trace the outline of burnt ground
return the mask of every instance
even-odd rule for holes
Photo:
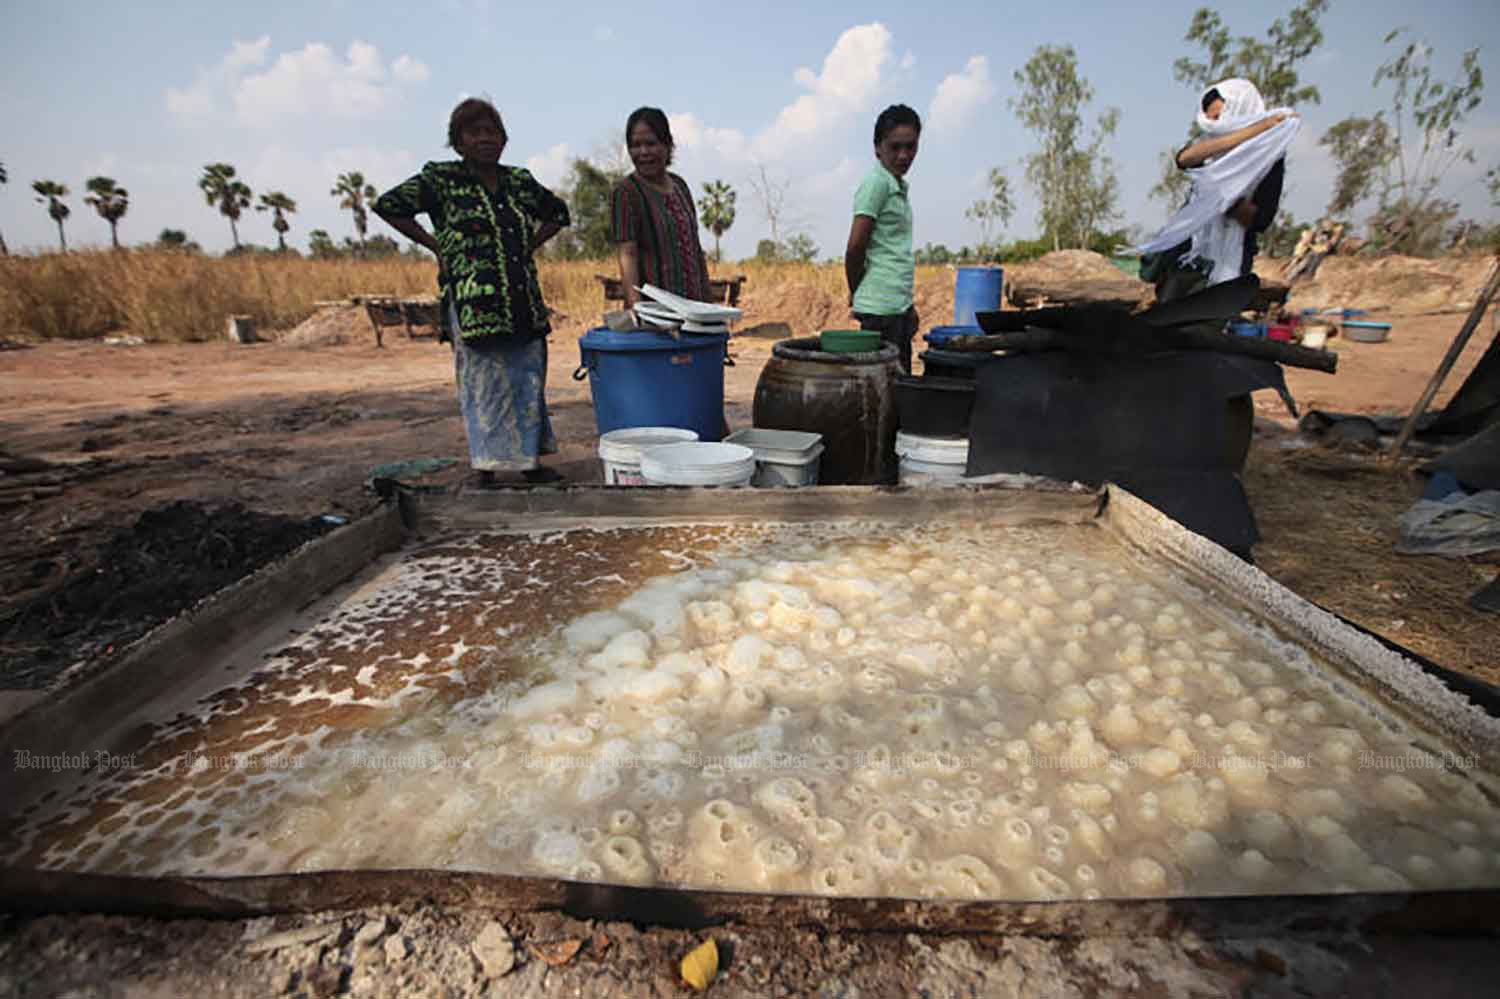
[[[41,689],[75,662],[109,655],[206,597],[335,526],[323,517],[299,519],[252,511],[236,503],[210,505],[185,499],[147,508],[129,527],[117,531],[96,548],[59,542],[50,548],[10,562],[6,593],[25,587],[34,592],[0,611],[0,655],[6,663],[6,685],[13,689]]]

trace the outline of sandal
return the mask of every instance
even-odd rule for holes
[[[533,469],[524,470],[522,474],[526,481],[531,484],[545,484],[562,482],[566,480],[565,476],[553,468],[545,466],[539,466]]]

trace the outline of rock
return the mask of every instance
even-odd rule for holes
[[[354,935],[354,942],[357,947],[367,946],[373,944],[385,934],[388,928],[388,921],[384,918],[367,920]]]
[[[411,947],[408,941],[399,933],[393,935],[386,940],[384,946],[384,953],[387,961],[391,963],[401,962],[411,953]]]
[[[253,954],[270,952],[288,947],[312,943],[333,935],[341,929],[341,922],[332,922],[269,934],[251,942],[245,948],[247,953]]]
[[[498,978],[510,972],[515,966],[515,946],[509,934],[498,922],[492,920],[486,924],[471,946],[471,951],[480,964],[486,977],[491,979]]]

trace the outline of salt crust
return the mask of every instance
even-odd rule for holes
[[[363,731],[300,770],[256,776],[210,812],[202,799],[150,811],[130,801],[120,814],[153,819],[48,855],[47,864],[106,871],[247,873],[344,867],[438,866],[640,884],[929,897],[1048,898],[1471,886],[1500,884],[1500,811],[1480,784],[1425,748],[1432,739],[1399,726],[1326,674],[1308,654],[1183,596],[1183,586],[1148,576],[1097,533],[1032,528],[915,528],[898,540],[853,529],[813,542],[792,530],[747,552],[729,550],[643,584],[614,607],[577,617],[528,649],[532,674],[432,713],[419,708],[387,726]],[[502,587],[501,574],[469,560],[441,555],[420,567],[449,570],[451,596],[463,606]],[[347,766],[351,751],[429,762],[371,772]],[[459,661],[463,640],[427,650],[430,662]]]

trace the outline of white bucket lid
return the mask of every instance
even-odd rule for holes
[[[638,427],[617,429],[600,436],[598,449],[599,459],[619,464],[637,465],[644,450],[671,444],[698,441],[699,435],[694,430],[672,427]]]
[[[643,451],[641,455],[641,472],[648,482],[657,484],[700,485],[735,484],[748,481],[755,472],[755,459],[753,450],[736,444],[705,442],[668,444]]]
[[[969,442],[967,438],[947,438],[922,436],[898,431],[896,436],[895,449],[898,456],[909,458],[916,461],[950,465],[967,465]]]

